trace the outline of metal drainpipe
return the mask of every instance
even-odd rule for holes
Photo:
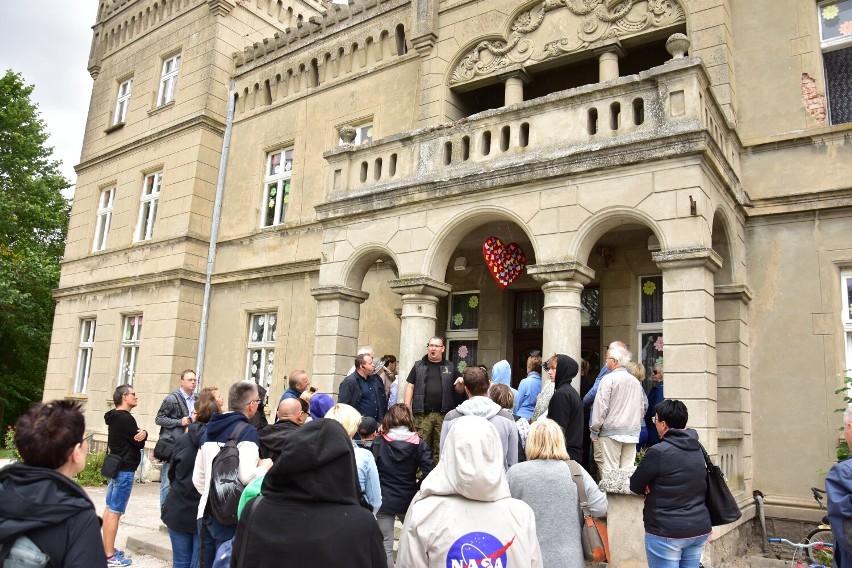
[[[209,306],[211,291],[211,282],[217,248],[217,242],[220,220],[227,162],[235,108],[235,80],[231,79],[229,87],[228,108],[217,182],[208,254],[199,336],[199,340],[196,367],[198,380],[197,389],[200,393],[204,379],[203,369],[206,346],[206,338],[209,315]]]

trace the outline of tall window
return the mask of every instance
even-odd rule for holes
[[[844,336],[846,355],[846,369],[847,375],[852,376],[852,270],[848,270],[841,273],[842,320],[844,328]]]
[[[91,363],[95,337],[96,319],[83,319],[81,322],[80,338],[78,352],[77,367],[73,392],[77,394],[85,394],[90,373]]]
[[[477,290],[454,293],[450,295],[445,355],[446,359],[452,362],[457,373],[461,374],[466,367],[477,363],[478,345],[478,325],[480,294]]]
[[[119,86],[113,122],[114,125],[125,122],[127,110],[131,96],[132,86],[132,79],[128,79],[120,84]]]
[[[141,334],[143,319],[143,315],[133,315],[131,316],[124,316],[122,329],[121,352],[121,361],[118,376],[118,384],[133,384],[135,378],[138,359],[138,353],[141,341]]]
[[[271,385],[273,374],[277,318],[277,312],[270,312],[266,313],[258,313],[250,315],[250,325],[247,346],[247,363],[246,378],[268,389]]]
[[[653,368],[654,364],[663,360],[663,337],[662,333],[663,321],[663,279],[661,275],[655,276],[644,276],[639,278],[639,292],[640,320],[637,326],[639,334],[638,353],[635,354],[637,362],[641,363],[645,369],[646,379],[646,390],[650,388]]]
[[[156,217],[162,179],[162,172],[157,172],[145,176],[140,200],[140,209],[137,223],[136,236],[137,241],[148,240],[152,238],[154,225]]]
[[[356,136],[352,143],[354,145],[358,145],[372,142],[373,138],[373,123],[368,123],[360,125],[354,127],[356,131]],[[342,139],[339,139],[339,145],[343,145],[344,143]]]
[[[180,55],[176,55],[165,60],[163,63],[157,101],[157,106],[161,106],[173,101],[179,72],[181,59]]]
[[[293,148],[271,152],[267,156],[264,180],[264,188],[262,210],[262,227],[267,227],[284,223],[285,214],[290,195],[292,170]]]
[[[823,54],[826,87],[828,101],[827,108],[830,124],[838,124],[852,122],[852,0],[829,0],[818,3],[818,19],[820,26],[821,47]]]
[[[115,192],[115,188],[101,190],[97,212],[96,231],[93,244],[93,251],[101,251],[106,248],[107,238],[110,226]]]

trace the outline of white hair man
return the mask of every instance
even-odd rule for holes
[[[625,368],[631,360],[631,354],[624,347],[616,346],[607,350],[606,365],[610,372],[602,378],[593,409],[590,426],[590,437],[603,459],[599,465],[602,479],[609,470],[627,467],[634,464],[642,422],[647,405],[647,399],[641,384]]]

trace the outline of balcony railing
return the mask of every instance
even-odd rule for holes
[[[359,146],[342,146],[323,155],[329,163],[326,202],[317,208],[321,216],[332,215],[349,200],[374,194],[377,198],[401,188],[427,184],[455,184],[474,191],[476,177],[491,176],[496,172],[525,172],[528,180],[533,165],[539,168],[582,160],[590,167],[614,165],[632,160],[647,160],[651,153],[658,158],[690,152],[707,152],[723,171],[733,178],[739,178],[739,141],[735,131],[730,128],[709,87],[709,79],[699,59],[683,58],[635,75],[559,92],[507,107],[486,111],[456,122],[428,127],[391,136]]]

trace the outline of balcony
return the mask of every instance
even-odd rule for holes
[[[699,59],[682,58],[634,75],[554,93],[544,97],[480,113],[458,121],[390,136],[364,145],[339,147],[323,154],[329,164],[325,203],[316,207],[319,218],[331,218],[371,209],[390,207],[438,195],[445,196],[479,191],[574,173],[693,154],[703,154],[731,189],[738,188],[740,175],[739,157],[741,145],[735,131],[730,128],[710,89],[708,77]]]

